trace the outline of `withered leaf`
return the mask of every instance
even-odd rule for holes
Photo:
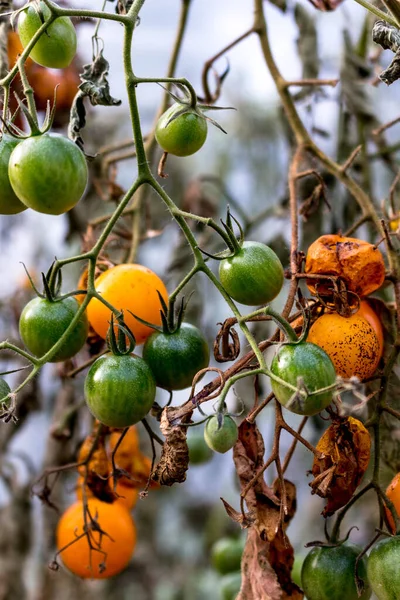
[[[388,85],[391,84],[400,78],[400,32],[394,27],[379,19],[374,25],[372,33],[373,41],[378,44],[384,49],[389,49],[396,54],[395,55],[390,64],[379,76],[382,81]]]
[[[368,431],[360,421],[351,417],[337,418],[325,432],[318,443],[316,448],[324,456],[320,458],[314,458],[312,472],[314,479],[310,484],[312,492],[328,500],[323,512],[323,516],[330,516],[349,501],[359,484],[368,466],[370,455],[371,440]]]
[[[172,424],[174,420],[174,415],[179,410],[172,407],[167,407],[162,411],[160,427],[166,439],[164,443],[161,457],[159,462],[152,473],[152,479],[162,485],[170,486],[185,481],[189,463],[189,457],[186,437],[187,433],[186,428],[180,425],[190,422],[191,415],[187,415],[181,420]]]

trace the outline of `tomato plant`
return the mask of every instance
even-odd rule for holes
[[[204,438],[208,446],[213,450],[220,453],[225,453],[233,447],[238,438],[238,428],[234,420],[228,415],[222,415],[221,425],[216,414],[207,420],[204,432]]]
[[[240,250],[236,252],[232,257],[221,260],[219,270],[220,280],[228,294],[236,301],[246,305],[258,305],[267,303],[274,299],[280,292],[283,284],[284,276],[282,264],[272,249],[262,243],[249,241],[243,243]]]
[[[336,380],[336,372],[331,360],[324,350],[312,343],[307,342],[289,343],[282,346],[275,355],[271,365],[271,370],[273,374],[296,388],[300,385],[300,389],[305,389],[312,394],[305,398],[291,389],[276,381],[271,378],[271,386],[277,400],[286,408],[295,413],[309,416],[319,413],[331,403],[333,390],[328,390],[313,395],[313,392],[333,385]]]
[[[400,536],[396,536],[383,539],[376,544],[372,549],[368,561],[368,579],[374,593],[379,600],[393,600],[398,599],[400,582],[399,564],[400,554]]]
[[[365,555],[358,563],[358,575],[363,580],[365,587],[363,593],[359,596],[357,590],[355,578],[355,567],[357,557],[363,549],[349,542],[337,546],[329,547],[314,547],[305,558],[302,568],[301,576],[303,588],[308,600],[356,600],[368,600],[371,596],[371,591],[367,577],[367,559]]]
[[[198,109],[191,108],[175,102],[159,119],[156,126],[155,135],[158,143],[164,151],[177,156],[183,157],[191,155],[197,152],[205,143],[207,136],[207,122],[205,118]]]
[[[228,573],[240,571],[241,562],[244,546],[244,542],[242,539],[228,538],[220,538],[213,546],[211,550],[211,557],[213,566],[220,574],[224,575]]]
[[[30,301],[23,310],[19,321],[19,329],[22,340],[26,346],[35,356],[42,357],[55,345],[66,331],[81,306],[72,296],[61,300],[36,297]],[[81,350],[85,343],[88,332],[88,321],[84,312],[73,330],[52,359],[51,362],[63,361],[74,356]]]
[[[53,68],[63,68],[68,67],[76,54],[77,44],[77,38],[75,29],[71,21],[68,17],[59,17],[52,23],[48,27],[45,34],[38,40],[30,53],[30,57],[37,63],[43,66]],[[18,20],[18,31],[23,47],[26,47],[43,23],[47,21],[51,16],[51,11],[43,1],[36,5],[31,4],[20,13]]]
[[[6,215],[17,214],[27,209],[26,205],[22,203],[16,195],[10,183],[8,172],[9,161],[12,152],[20,140],[14,138],[4,133],[0,143],[0,187],[1,191],[0,198],[0,214]]]
[[[59,134],[51,133],[52,134],[35,135],[20,142],[14,149],[10,157],[8,174],[14,192],[24,205],[41,213],[57,215],[67,212],[79,202],[85,190],[88,179],[88,170],[84,154],[72,141]]]

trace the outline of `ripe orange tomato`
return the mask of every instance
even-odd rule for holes
[[[162,280],[151,270],[141,265],[135,264],[121,264],[110,269],[101,274],[95,281],[96,290],[118,310],[123,310],[125,322],[134,334],[137,344],[141,344],[154,330],[138,321],[128,311],[153,324],[161,325],[160,302],[157,291],[161,294],[165,301],[168,302],[168,293]],[[105,340],[109,326],[111,311],[97,299],[93,298],[88,305],[87,314],[91,325],[99,336]]]
[[[125,463],[126,459],[131,460],[133,454],[140,454],[139,445],[139,435],[136,426],[131,426],[123,437],[122,441],[118,446],[115,457],[115,462],[121,468],[125,468]],[[119,441],[123,430],[115,430],[110,434],[109,441],[109,452],[111,455]]]
[[[384,339],[383,328],[380,320],[377,314],[370,305],[368,301],[362,300],[358,311],[356,314],[365,318],[371,326],[377,336],[379,344],[380,350],[380,357],[383,353],[384,343]]]
[[[82,535],[84,531],[84,514],[83,503],[79,501],[68,508],[63,514],[58,524],[56,534],[58,551],[62,551],[61,556],[63,563],[71,572],[80,577],[85,578],[103,579],[111,577],[122,571],[128,565],[136,543],[136,529],[132,518],[126,509],[118,503],[108,504],[91,497],[88,501],[88,507],[92,517],[97,519],[98,524],[107,535],[103,535],[97,531],[90,529],[90,533],[93,549],[91,549],[86,535]]]
[[[129,511],[133,509],[136,504],[138,500],[139,494],[139,490],[136,488],[127,486],[122,484],[121,480],[118,480],[115,490],[116,496],[115,502],[128,509]],[[84,478],[80,476],[77,481],[76,488],[76,496],[78,500],[82,501],[83,491],[82,489],[83,485]],[[87,498],[94,498],[93,493],[87,486],[86,491]],[[110,479],[110,487],[114,492],[114,483],[113,479]]]
[[[317,319],[311,327],[307,340],[321,347],[326,352],[333,362],[337,375],[346,378],[355,376],[362,380],[366,379],[373,375],[378,365],[381,355],[379,340],[374,330],[366,319],[357,313],[348,318],[343,317],[335,313],[326,313]]]
[[[393,503],[397,513],[400,515],[400,472],[394,476],[394,477],[389,485],[386,490],[386,494],[389,499]],[[386,508],[386,514],[391,527],[393,533],[395,533],[395,524],[390,510]]]

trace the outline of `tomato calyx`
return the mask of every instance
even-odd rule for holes
[[[180,329],[183,322],[186,310],[192,294],[189,297],[185,303],[185,297],[182,297],[179,307],[175,314],[174,305],[175,307],[175,299],[169,301],[168,306],[158,289],[157,294],[159,298],[161,307],[160,309],[160,313],[162,325],[160,326],[145,320],[128,310],[133,317],[141,323],[159,332],[168,335],[174,334]]]
[[[209,253],[199,247],[199,250],[208,257],[220,261],[235,257],[241,250],[245,240],[243,228],[240,223],[232,214],[228,204],[227,211],[226,221],[221,220],[224,230],[218,228],[217,230],[227,245],[227,248],[221,252],[214,254]],[[236,224],[239,230],[239,239],[234,230],[234,223]]]
[[[107,335],[106,341],[111,352],[116,356],[122,356],[132,354],[136,345],[136,340],[133,333],[124,321],[122,313],[116,317],[117,321],[115,324],[114,319],[114,314],[111,312],[110,326]],[[115,331],[117,328],[117,334]]]
[[[24,263],[22,264],[30,284],[36,295],[40,298],[48,300],[50,302],[55,302],[73,294],[68,294],[62,297],[60,295],[62,284],[62,273],[59,269],[54,276],[54,271],[55,261],[53,261],[47,273],[41,273],[43,286],[43,292],[40,292],[36,286]]]

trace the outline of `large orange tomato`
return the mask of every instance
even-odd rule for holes
[[[393,504],[395,508],[398,515],[400,515],[400,473],[397,473],[394,477],[389,485],[386,490],[386,494],[389,499]],[[393,533],[395,533],[395,524],[390,510],[386,509],[386,514]]]
[[[132,510],[137,503],[139,495],[139,489],[125,485],[118,479],[115,490],[115,502],[123,506],[129,510]],[[78,500],[82,500],[83,494],[83,485],[84,479],[81,475],[77,480],[76,489],[76,496]],[[87,498],[93,498],[93,492],[86,486],[86,494]],[[114,492],[114,480],[110,479],[110,486]]]
[[[377,314],[370,305],[368,301],[364,300],[360,302],[359,309],[356,314],[365,318],[371,326],[375,332],[377,336],[379,344],[380,350],[380,357],[383,353],[384,343],[384,339],[383,328],[380,320]]]
[[[84,533],[84,510],[83,503],[79,501],[68,508],[63,514],[58,524],[56,535],[58,551],[62,551],[61,556],[64,565],[73,573],[79,577],[101,579],[108,578],[120,572],[128,565],[136,543],[136,529],[132,518],[126,508],[117,503],[109,504],[90,497],[88,504],[91,516],[97,520],[98,525],[107,536],[92,528],[90,532],[92,546],[91,550],[87,537]]]
[[[101,274],[95,281],[96,290],[110,303],[118,310],[123,310],[125,322],[134,334],[137,344],[141,344],[154,330],[138,321],[130,312],[151,323],[157,325],[161,325],[160,302],[157,292],[158,291],[167,303],[168,301],[168,293],[162,280],[151,270],[141,265],[135,264],[122,264],[114,267]],[[98,335],[105,339],[109,326],[111,311],[97,299],[93,298],[88,305],[87,314],[90,323]]]

